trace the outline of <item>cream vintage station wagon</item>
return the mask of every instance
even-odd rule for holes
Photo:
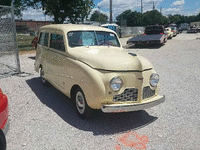
[[[145,58],[132,53],[128,53],[123,49],[115,32],[106,28],[84,25],[71,25],[63,24],[61,25],[49,25],[41,27],[39,33],[39,39],[37,47],[35,66],[36,71],[40,72],[41,81],[45,84],[49,82],[55,87],[73,100],[75,101],[78,114],[83,118],[85,117],[89,117],[95,109],[101,109],[104,113],[135,111],[152,107],[165,101],[165,97],[158,95],[158,88],[159,76],[155,71],[151,63]]]

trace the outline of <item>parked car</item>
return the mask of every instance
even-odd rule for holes
[[[154,44],[161,45],[167,42],[167,34],[165,34],[164,26],[160,25],[150,25],[145,28],[144,34],[133,37],[127,41],[127,44],[130,46],[134,44],[137,45],[141,45]]]
[[[170,27],[166,28],[165,27],[165,32],[167,35],[168,39],[171,39],[173,36],[173,32],[172,32]]]
[[[197,32],[200,32],[200,27],[197,27]]]
[[[8,100],[6,95],[2,92],[1,87],[0,89],[0,150],[6,150],[6,140],[5,135],[7,134],[9,126],[8,115]]]
[[[179,27],[178,30],[178,34],[183,32],[183,28]]]
[[[194,26],[190,26],[187,31],[187,33],[197,33],[198,29]]]
[[[40,28],[39,33],[39,40],[36,52],[35,70],[40,73],[41,80],[43,84],[49,82],[55,87],[69,97],[75,102],[77,111],[81,118],[90,117],[93,113],[94,110],[100,109],[105,113],[135,111],[149,108],[164,102],[165,96],[158,95],[158,88],[159,76],[155,71],[151,63],[143,57],[135,54],[124,51],[115,32],[112,30],[100,27],[85,25],[75,25],[64,24],[60,25],[47,25]]]
[[[107,28],[112,30],[116,32],[116,30],[118,26],[117,24],[102,24],[101,27]]]
[[[176,35],[177,37],[178,32],[177,27],[171,27],[171,32],[172,30],[174,38]]]

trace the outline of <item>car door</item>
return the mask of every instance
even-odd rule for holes
[[[45,78],[47,78],[48,80],[50,72],[47,66],[48,66],[49,61],[48,56],[48,49],[49,37],[49,33],[45,32],[41,32],[39,38],[38,44],[37,53],[41,53],[39,54],[37,54],[36,57],[37,57],[36,60],[41,60],[40,62],[44,70]],[[38,58],[39,57],[41,58]]]
[[[50,36],[49,54],[49,56],[48,56],[51,60],[48,67],[51,69],[51,79],[54,83],[60,90],[64,89],[65,86],[64,79],[65,74],[64,69],[66,57],[65,46],[63,35],[61,32],[57,32],[55,33],[51,33]]]

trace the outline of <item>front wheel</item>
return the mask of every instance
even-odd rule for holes
[[[86,118],[90,118],[92,115],[93,109],[89,107],[86,101],[83,91],[79,88],[77,88],[75,92],[74,98],[76,106],[76,111],[77,109],[78,115],[81,116],[79,117],[83,119]]]

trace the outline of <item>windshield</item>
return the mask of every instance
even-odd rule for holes
[[[172,27],[171,30],[176,30],[176,27]]]
[[[71,31],[70,33],[69,31],[67,35],[68,39],[68,43],[70,47],[85,46],[113,46],[120,47],[120,45],[118,39],[114,33],[101,31]]]

